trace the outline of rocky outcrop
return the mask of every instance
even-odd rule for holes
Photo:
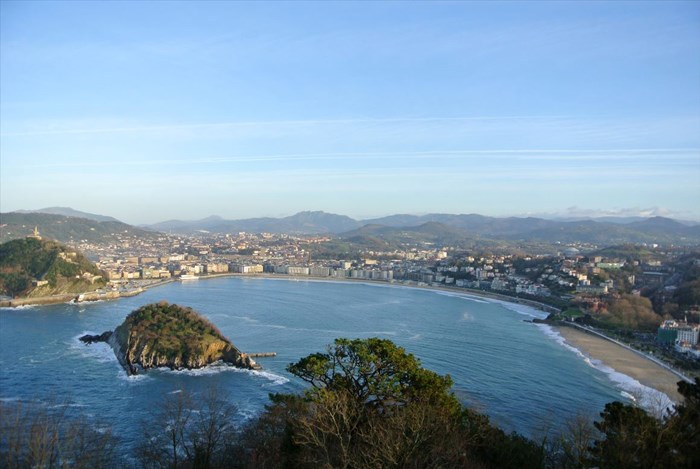
[[[260,369],[259,365],[249,356],[238,349],[207,320],[191,309],[162,302],[157,304],[145,306],[131,313],[113,333],[109,331],[97,336],[87,335],[80,338],[85,344],[99,341],[109,343],[128,374],[137,374],[149,368],[166,367],[173,369],[193,369],[200,368],[219,361],[238,367],[250,369]]]
[[[87,334],[79,338],[79,340],[87,344],[98,342],[108,342],[112,334],[112,331],[106,331],[101,334],[97,335],[91,335]]]

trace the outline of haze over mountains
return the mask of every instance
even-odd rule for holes
[[[318,211],[306,211],[282,218],[267,217],[231,220],[216,216],[191,221],[173,220],[135,227],[120,222],[111,217],[82,212],[62,206],[31,211],[21,211],[2,214],[2,228],[1,239],[6,240],[26,235],[27,227],[36,225],[48,236],[64,242],[79,239],[97,240],[105,237],[111,239],[117,232],[140,236],[154,236],[153,231],[176,234],[255,232],[302,234],[330,234],[346,240],[363,243],[369,240],[395,243],[411,240],[459,244],[466,240],[486,240],[571,243],[580,242],[607,245],[622,243],[659,243],[692,244],[700,243],[700,224],[682,223],[665,217],[639,218],[613,218],[566,221],[531,217],[513,217],[501,218],[472,214],[438,214],[416,215],[400,214],[374,219],[356,220],[347,216]]]
[[[420,216],[403,214],[364,220],[356,220],[346,216],[317,211],[312,213],[307,211],[283,218],[256,218],[237,220],[227,220],[214,216],[194,221],[167,221],[147,226],[153,230],[186,234],[204,231],[218,233],[236,231],[311,234],[333,234],[345,238],[356,238],[360,236],[371,236],[387,239],[414,237],[424,238],[428,236],[441,241],[474,238],[555,242],[590,242],[600,244],[623,242],[669,242],[700,241],[700,225],[689,226],[671,219],[660,217],[635,220],[626,219],[602,221],[594,220],[562,221],[531,217],[521,218],[517,217],[499,218],[473,214],[429,214]]]
[[[59,215],[70,217],[82,218],[102,222],[108,221],[115,222],[121,222],[115,218],[108,216],[93,214],[73,209],[69,207],[48,207],[37,210],[18,210],[14,213],[41,213]]]

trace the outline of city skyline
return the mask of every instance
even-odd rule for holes
[[[135,224],[218,215],[228,219],[290,215],[303,210],[321,210],[362,219],[398,213],[477,213],[494,216],[592,213],[627,216],[644,213],[700,221],[700,5],[693,2],[635,3],[344,3],[336,4],[3,2],[1,8],[0,211],[61,206],[107,215]]]

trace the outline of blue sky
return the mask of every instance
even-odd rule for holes
[[[200,218],[214,213],[229,218],[289,215],[302,210],[322,210],[363,218],[398,213],[478,213],[497,216],[533,214],[648,214],[700,220],[700,2],[388,3],[88,2],[1,2],[0,23],[0,211],[60,206],[114,216],[131,223]]]

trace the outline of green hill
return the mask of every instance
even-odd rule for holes
[[[55,241],[24,238],[0,244],[0,293],[14,297],[38,297],[71,293],[81,293],[95,290],[105,285],[101,271],[82,254]]]

